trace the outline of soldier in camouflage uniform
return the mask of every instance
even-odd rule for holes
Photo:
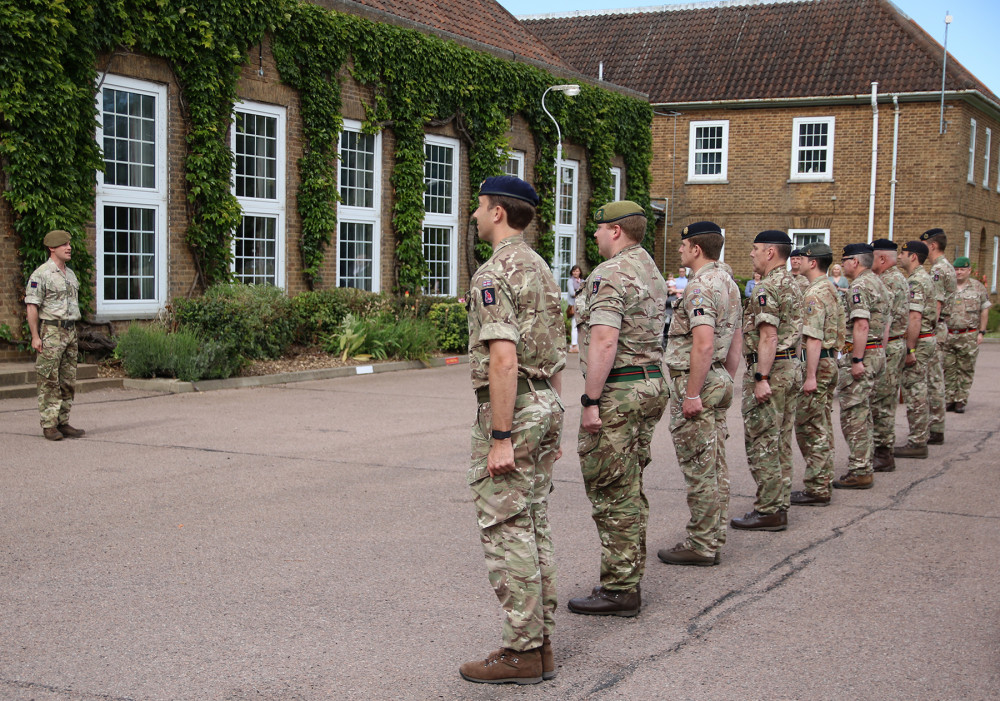
[[[742,346],[741,320],[742,314],[741,294],[730,273],[717,263],[724,241],[721,229],[712,222],[702,221],[683,228],[679,251],[681,263],[693,271],[676,307],[668,335],[665,363],[669,371],[671,396],[670,428],[678,461],[685,478],[690,514],[686,540],[670,549],[659,549],[658,558],[667,564],[709,566],[719,563],[719,551],[725,542],[729,497],[729,479],[725,448],[727,436],[726,413],[733,399],[733,377],[739,364]]]
[[[832,419],[832,404],[838,381],[837,355],[845,340],[845,311],[838,292],[827,273],[832,262],[832,251],[827,244],[816,242],[804,247],[802,269],[810,284],[804,297],[803,348],[804,381],[797,402],[795,424],[796,439],[806,463],[804,490],[791,492],[790,504],[810,506],[827,506],[831,500],[831,484],[834,474],[834,439]]]
[[[906,278],[897,266],[897,254],[898,244],[887,239],[873,241],[874,259],[872,270],[883,283],[889,294],[889,305],[886,312],[888,330],[886,342],[886,367],[884,372],[877,376],[872,404],[874,449],[874,471],[879,472],[889,472],[895,469],[893,450],[895,439],[895,417],[906,347],[904,337],[909,318],[909,288]]]
[[[845,246],[841,263],[850,284],[843,298],[847,327],[847,341],[840,363],[839,395],[841,429],[849,448],[847,473],[832,483],[836,489],[869,489],[874,485],[873,470],[874,451],[872,405],[875,380],[885,369],[886,310],[890,296],[884,285],[870,269],[873,262],[873,250],[870,244],[850,244]]]
[[[808,278],[804,275],[805,257],[802,249],[797,248],[792,250],[789,259],[790,270],[799,289],[800,293],[804,296],[806,291],[810,284]]]
[[[46,235],[43,242],[51,257],[31,274],[25,293],[26,314],[31,336],[31,347],[37,352],[36,365],[39,413],[44,437],[56,441],[64,437],[75,438],[82,437],[86,431],[72,427],[68,422],[75,393],[77,369],[78,343],[76,323],[81,317],[78,301],[79,283],[74,273],[67,265],[72,253],[70,234],[63,230],[52,230]]]
[[[564,408],[558,395],[566,354],[559,290],[546,263],[523,239],[522,232],[534,216],[538,198],[530,184],[508,175],[485,179],[481,187],[478,208],[474,214],[480,237],[493,245],[493,254],[472,277],[469,299],[470,361],[473,387],[478,399],[478,416],[472,427],[472,462],[467,478],[473,494],[489,578],[503,609],[502,648],[485,659],[461,665],[461,677],[473,682],[533,684],[556,676],[550,639],[554,624],[556,570],[547,513],[553,462],[559,457]]]
[[[731,524],[736,529],[778,531],[786,529],[792,481],[792,440],[797,392],[802,380],[797,352],[802,326],[802,298],[797,285],[785,265],[792,243],[784,231],[768,230],[756,235],[751,252],[753,271],[762,274],[762,279],[755,287],[744,314],[743,335],[747,366],[743,381],[742,408],[747,459],[757,487],[754,509],[743,517],[732,519]]]
[[[928,444],[942,444],[944,439],[946,406],[944,372],[944,348],[948,333],[950,312],[957,285],[955,269],[944,254],[947,243],[947,237],[943,229],[935,228],[925,232],[920,238],[928,247],[928,256],[932,263],[930,273],[935,286],[935,294],[937,302],[938,322],[936,329],[937,349],[937,361],[930,369],[929,378],[928,400],[930,412],[930,423]]]
[[[957,288],[949,316],[948,337],[945,343],[945,363],[946,409],[958,413],[964,413],[973,379],[979,348],[987,328],[988,310],[992,305],[985,287],[980,281],[971,278],[971,262],[966,256],[955,260]]]
[[[650,444],[656,424],[664,412],[668,397],[661,367],[667,286],[651,257],[640,244],[647,229],[645,210],[633,201],[616,201],[598,209],[594,219],[599,224],[594,236],[604,261],[593,270],[582,290],[583,300],[577,309],[580,320],[580,361],[586,382],[578,444],[582,475],[601,543],[600,585],[588,596],[570,599],[569,610],[579,614],[636,616],[641,608],[640,583],[645,567],[648,502],[643,490],[643,471],[650,461]]]
[[[910,241],[903,245],[899,254],[899,266],[906,273],[909,290],[908,323],[905,337],[906,353],[901,380],[901,386],[909,427],[909,432],[906,445],[894,447],[894,458],[925,458],[929,455],[927,446],[929,434],[928,375],[937,355],[935,327],[937,322],[937,311],[933,281],[922,265],[928,254],[928,247],[920,241]]]

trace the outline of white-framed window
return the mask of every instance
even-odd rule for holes
[[[382,134],[363,134],[361,121],[344,119],[338,148],[339,168],[339,190],[337,242],[337,286],[371,291],[380,291],[380,239]]]
[[[517,150],[507,151],[502,174],[524,179],[525,165],[525,152]]]
[[[833,181],[833,171],[835,118],[831,116],[814,118],[793,118],[793,138],[791,156],[791,170],[790,181]]]
[[[98,120],[96,138],[103,152],[105,171],[97,173],[96,202],[96,236],[97,312],[99,318],[114,319],[153,316],[165,306],[167,293],[167,188],[166,85],[107,74],[96,97]]]
[[[717,120],[713,121],[696,121],[689,124],[688,182],[723,183],[727,182],[728,162],[728,142],[729,120]]]
[[[1000,253],[1000,237],[993,237],[992,275],[991,278],[991,294],[997,294],[997,285],[998,273],[997,269],[998,263],[998,253]]]
[[[617,201],[621,200],[623,196],[622,187],[622,169],[618,167],[611,167],[610,170],[612,181],[612,185],[613,201]]]
[[[280,287],[285,285],[285,173],[286,111],[284,107],[253,102],[238,102],[234,105],[231,147],[234,155],[233,190],[244,215],[233,236],[231,270],[238,281],[247,284],[268,284]]]
[[[985,133],[984,173],[982,184],[983,188],[989,188],[989,183],[990,157],[991,153],[991,139],[992,133],[990,128],[986,128]]]
[[[578,185],[579,162],[574,160],[563,160],[560,166],[560,178],[556,210],[554,274],[562,292],[566,292],[569,272],[576,263],[577,249],[577,218],[579,190]]]
[[[970,257],[971,243],[971,231],[964,231],[964,251],[963,255],[966,257]]]
[[[830,229],[791,229],[787,232],[792,241],[792,249],[799,249],[811,243],[822,243],[829,244],[830,238]],[[790,270],[790,261],[786,263],[786,267]]]
[[[970,126],[969,157],[968,163],[967,182],[974,185],[975,180],[974,176],[975,154],[977,123],[975,119],[970,119]]]
[[[454,295],[457,287],[457,250],[459,174],[459,142],[455,139],[433,135],[426,135],[424,141],[425,158],[424,165],[424,192],[423,251],[427,266],[424,291],[428,294]]]

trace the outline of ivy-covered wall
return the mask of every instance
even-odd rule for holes
[[[538,249],[549,260],[553,253],[555,129],[539,103],[546,86],[564,81],[533,65],[508,61],[434,36],[329,10],[297,0],[203,0],[194,6],[179,0],[0,0],[0,85],[0,163],[4,178],[3,197],[12,212],[22,279],[2,283],[22,288],[24,279],[48,254],[40,242],[50,228],[67,228],[74,234],[74,269],[81,280],[83,307],[93,312],[94,263],[83,240],[86,227],[93,222],[95,173],[103,164],[94,136],[97,57],[122,48],[167,61],[177,79],[186,128],[184,173],[187,204],[186,241],[195,262],[198,287],[230,278],[230,240],[241,213],[229,187],[232,157],[227,136],[242,67],[251,59],[250,51],[269,36],[280,79],[299,93],[304,144],[295,196],[301,227],[298,244],[304,277],[311,286],[318,282],[334,231],[337,195],[335,154],[342,121],[341,82],[345,74],[371,91],[365,123],[368,130],[390,129],[393,135],[391,243],[397,259],[396,290],[419,291],[425,270],[421,241],[423,210],[423,135],[430,125],[450,122],[462,137],[470,183],[498,172],[513,114],[525,119],[537,146],[533,179],[541,197]],[[609,168],[614,154],[621,154],[626,170],[627,196],[648,207],[652,112],[647,102],[585,84],[579,97],[550,93],[546,104],[560,120],[565,140],[586,148],[591,188],[589,214],[611,197]],[[598,262],[587,223],[587,261]]]

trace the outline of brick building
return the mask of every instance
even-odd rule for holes
[[[967,254],[991,291],[996,294],[1000,220],[1000,143],[1000,99],[949,55],[944,94],[944,129],[940,128],[943,47],[888,0],[778,0],[771,2],[730,0],[622,11],[603,11],[521,17],[523,23],[581,72],[648,93],[654,106],[654,155],[651,196],[666,211],[657,233],[657,260],[667,269],[676,265],[680,229],[693,220],[712,219],[727,231],[726,259],[738,275],[750,275],[749,248],[753,235],[765,228],[781,228],[792,234],[797,244],[823,239],[837,250],[846,243],[888,237],[904,242],[937,225],[949,234],[949,258]]]
[[[185,184],[186,133],[182,88],[168,61],[158,57],[120,49],[98,57],[97,140],[104,152],[106,172],[97,174],[93,220],[87,230],[87,246],[95,261],[95,308],[90,320],[100,322],[155,318],[173,299],[201,292],[196,260],[185,238],[191,214]],[[294,294],[308,289],[299,244],[302,227],[296,201],[304,146],[301,96],[279,78],[270,36],[251,49],[238,82],[238,97],[228,138],[234,155],[233,190],[244,215],[234,235],[232,273],[242,282],[275,284]],[[320,287],[344,286],[379,291],[394,290],[397,270],[392,174],[396,141],[391,125],[374,135],[361,132],[367,109],[376,103],[375,88],[356,81],[345,66],[339,76],[344,124],[339,143],[337,225],[324,259]],[[579,82],[582,77],[493,0],[316,0],[321,7],[436,36],[509,61],[529,64],[559,78],[553,82]],[[455,121],[427,127],[425,132],[423,251],[428,263],[427,293],[462,296],[476,264],[470,250],[476,239],[469,226],[469,203],[479,185],[470,181],[467,143]],[[566,141],[556,231],[556,253],[565,269],[584,258],[583,230],[591,191],[586,149]],[[23,318],[23,284],[12,207],[0,201],[0,321],[17,330]],[[515,113],[510,122],[505,170],[533,182],[538,145],[524,116]],[[621,157],[613,170],[619,192],[625,182]],[[610,84],[606,88],[645,101],[645,96]],[[533,242],[539,233],[534,223],[527,233]]]

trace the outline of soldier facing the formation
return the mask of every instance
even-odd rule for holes
[[[946,410],[964,414],[973,379],[980,346],[987,328],[988,309],[992,306],[985,285],[971,277],[971,262],[966,256],[955,260],[957,287],[949,316],[948,335],[944,346],[946,401]]]

